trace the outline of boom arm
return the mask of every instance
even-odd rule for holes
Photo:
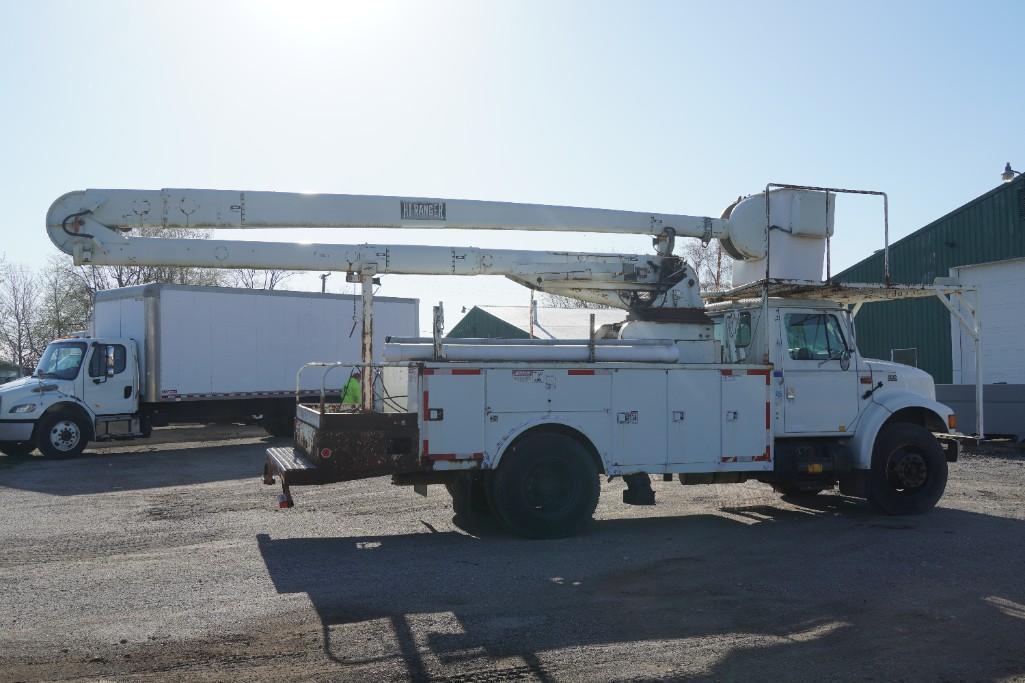
[[[375,273],[475,275],[502,275],[529,287],[635,310],[649,307],[694,308],[701,307],[694,271],[671,252],[676,235],[720,240],[735,258],[764,259],[765,218],[759,219],[756,205],[742,210],[755,196],[731,208],[731,219],[541,205],[447,199],[183,189],[157,190],[88,190],[68,193],[53,203],[46,217],[50,240],[79,264],[323,270]],[[185,227],[206,229],[243,228],[454,228],[645,234],[655,237],[656,254],[647,255],[486,249],[405,245],[347,245],[282,243],[233,240],[167,239],[127,235],[132,228],[168,229]]]

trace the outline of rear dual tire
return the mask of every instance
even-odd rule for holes
[[[560,538],[576,534],[590,522],[597,504],[600,491],[598,466],[584,445],[569,435],[551,432],[538,432],[521,437],[506,452],[490,483],[490,505],[504,524],[516,534],[532,538]]]

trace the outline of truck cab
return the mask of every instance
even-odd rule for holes
[[[952,409],[935,401],[935,384],[930,374],[911,366],[863,357],[858,350],[855,320],[847,306],[835,301],[769,298],[767,307],[760,299],[710,304],[709,312],[724,363],[771,364],[770,394],[777,474],[789,473],[798,475],[775,484],[779,490],[793,495],[821,490],[839,481],[843,492],[866,497],[874,451],[881,435],[897,424],[910,424],[937,435],[955,431],[956,422]],[[956,460],[956,441],[940,440],[947,460]]]
[[[139,433],[138,400],[139,377],[136,346],[132,339],[73,337],[50,342],[32,375],[0,386],[0,450],[14,455],[27,453],[38,447],[43,454],[52,457],[65,457],[79,453],[87,441]]]

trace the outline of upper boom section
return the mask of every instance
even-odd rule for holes
[[[726,222],[720,219],[680,215],[517,203],[409,197],[187,189],[157,190],[89,190],[68,193],[57,200],[48,213],[47,226],[59,228],[66,215],[88,210],[92,219],[112,229],[184,227],[218,229],[233,228],[417,228],[512,230],[662,235],[669,229],[677,235],[712,238],[724,233]]]

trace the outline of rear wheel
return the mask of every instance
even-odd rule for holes
[[[871,506],[878,511],[893,515],[918,514],[927,511],[935,506],[945,490],[948,472],[946,459],[942,448],[932,433],[918,425],[907,423],[894,423],[883,427],[876,439],[869,482],[868,500]]]
[[[44,416],[37,425],[35,444],[43,455],[52,458],[67,458],[74,457],[82,453],[88,442],[88,433],[86,424],[80,417],[70,412],[60,411]]]
[[[0,442],[0,452],[12,457],[21,457],[29,455],[36,447],[34,443],[23,441],[19,442]]]
[[[554,538],[570,536],[581,530],[590,520],[596,507],[600,490],[598,469],[586,448],[576,439],[561,433],[542,432],[525,436],[516,442],[504,455],[494,477],[491,498],[498,516],[514,533],[533,538]]]

